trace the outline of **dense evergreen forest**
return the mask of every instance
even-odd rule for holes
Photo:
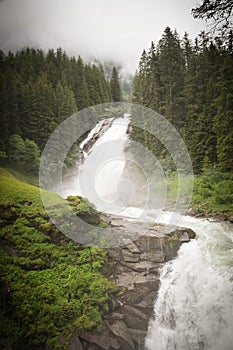
[[[190,153],[195,174],[199,174],[211,167],[216,167],[222,172],[231,172],[233,168],[232,154],[233,150],[233,33],[229,32],[224,41],[219,36],[214,39],[202,32],[193,44],[186,33],[181,40],[178,33],[167,27],[164,32],[162,37],[157,46],[152,42],[151,46],[147,53],[144,49],[141,57],[138,70],[135,77],[133,95],[133,102],[149,107],[165,116],[180,132]],[[165,160],[169,167],[170,161],[166,148],[156,140],[150,134],[134,129],[132,138],[139,140],[155,153],[159,158]]]
[[[7,55],[0,51],[0,111],[1,119],[0,142],[0,162],[8,161],[11,165],[27,172],[37,172],[40,154],[51,134],[62,121],[73,113],[89,106],[112,101],[121,101],[122,95],[117,69],[112,67],[109,79],[105,79],[105,73],[101,64],[85,64],[81,57],[70,57],[60,48],[55,51],[51,48],[46,54],[41,50],[27,48],[14,54],[10,51]]]

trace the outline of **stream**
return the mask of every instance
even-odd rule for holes
[[[162,212],[152,208],[140,208],[132,205],[132,194],[135,190],[124,172],[127,161],[125,154],[125,148],[128,144],[127,130],[129,122],[129,114],[122,118],[117,118],[86,154],[81,165],[76,166],[63,180],[63,190],[65,195],[81,195],[89,199],[101,211],[125,217],[131,220],[158,222],[163,224],[182,222],[182,226],[189,228],[196,232],[197,238],[189,243],[182,245],[176,259],[165,264],[161,271],[161,284],[154,308],[154,317],[150,323],[145,345],[147,350],[233,350],[233,233],[232,224],[225,222],[218,222],[181,215],[177,213]],[[91,138],[96,130],[92,130],[81,146],[85,145]]]

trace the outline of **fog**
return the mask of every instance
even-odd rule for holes
[[[66,50],[68,54],[75,55],[79,54],[86,59],[94,56],[101,60],[109,60],[118,62],[123,65],[125,69],[133,73],[137,67],[138,61],[143,49],[149,48],[151,41],[158,42],[166,26],[176,29],[181,37],[186,30],[192,39],[196,37],[201,30],[206,29],[205,21],[194,20],[191,14],[191,9],[197,4],[197,0],[95,0],[1,0],[0,5],[0,47],[4,51],[20,49],[27,46],[45,49],[61,47]]]

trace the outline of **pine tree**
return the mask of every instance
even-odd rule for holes
[[[54,114],[56,123],[58,125],[65,119],[70,116],[75,112],[77,111],[77,108],[75,100],[74,95],[71,89],[66,86],[61,86],[63,85],[59,82],[56,87],[55,90]]]
[[[122,101],[122,93],[119,79],[117,70],[115,66],[114,66],[112,70],[110,81],[110,86],[111,98],[113,102],[118,102]]]
[[[160,113],[167,117],[170,122],[175,126],[179,128],[183,126],[184,122],[184,78],[185,64],[182,50],[180,41],[176,32],[173,33],[168,26],[165,30],[161,40],[159,42],[157,50],[158,50],[158,61],[160,73],[161,87],[161,94],[162,98],[160,110]]]
[[[217,137],[217,153],[218,161],[220,166],[223,171],[233,171],[233,162],[232,158],[233,150],[233,109],[233,61],[231,57],[225,57],[221,68],[220,73],[217,84],[218,94],[215,99],[214,104],[216,108],[216,114],[214,120],[214,129],[216,133]]]
[[[75,77],[75,82],[74,93],[76,101],[77,107],[80,110],[86,108],[91,105],[89,93],[85,75],[85,69],[83,61],[80,56],[79,56],[78,60],[76,64]]]
[[[43,72],[38,78],[37,82],[33,85],[33,94],[32,96],[33,100],[32,104],[31,116],[28,127],[28,138],[33,140],[40,148],[42,151],[51,134],[55,130],[57,123],[54,112],[55,99],[55,95],[54,91],[45,74]]]

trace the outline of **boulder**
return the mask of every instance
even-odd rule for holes
[[[135,350],[134,343],[133,341],[130,333],[127,326],[124,321],[117,321],[113,323],[115,324],[109,324],[109,327],[116,338],[118,343],[120,344],[120,349],[123,350]]]
[[[79,337],[89,344],[92,344],[93,345],[98,347],[98,349],[105,350],[113,349],[116,350],[120,349],[120,345],[117,341],[117,340],[113,335],[110,329],[107,329],[110,327],[103,329],[101,333],[100,334],[96,334],[84,333]],[[90,349],[90,345],[89,345],[88,350]],[[116,322],[120,322],[122,321],[118,321]]]
[[[68,350],[84,350],[83,346],[79,338],[80,337],[74,336],[73,336],[70,341],[68,348]]]
[[[140,251],[142,253],[154,253],[155,251],[159,251],[158,252],[162,250],[163,242],[163,238],[156,235],[156,231],[153,235],[153,233],[148,233],[144,235],[139,237],[134,243]]]
[[[133,252],[127,249],[122,249],[122,253],[124,261],[129,262],[135,263],[140,261],[140,254],[135,252]]]
[[[145,314],[133,307],[126,305],[124,305],[121,311],[124,316],[125,322],[128,328],[138,329],[144,331],[146,331],[148,326],[148,322],[147,317]]]
[[[137,329],[129,329],[129,331],[133,340],[134,341],[136,345],[135,349],[142,349],[145,347],[143,347],[145,339],[147,333],[148,332]]]

